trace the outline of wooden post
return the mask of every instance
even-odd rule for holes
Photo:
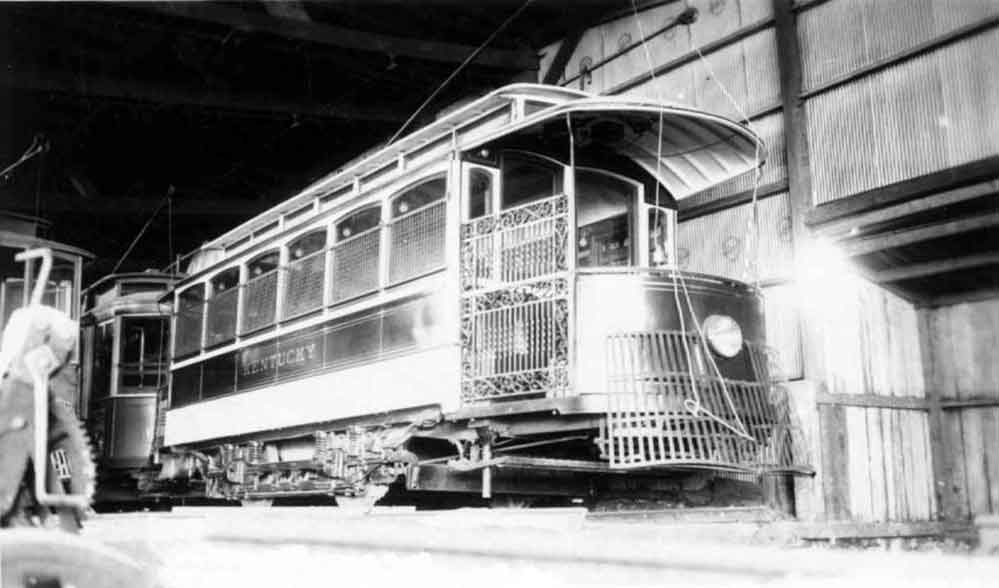
[[[773,0],[775,26],[787,162],[789,203],[793,248],[794,268],[806,266],[802,257],[810,248],[810,242],[814,239],[805,222],[813,205],[806,116],[802,95],[803,91],[802,59],[793,0]],[[801,514],[811,519],[848,519],[851,515],[849,505],[849,478],[845,408],[840,406],[819,407],[811,400],[817,426],[802,432],[817,437],[804,442],[815,451],[810,457],[819,473],[815,479],[798,479],[796,492],[818,508],[806,514],[803,508]],[[814,397],[824,392],[827,379],[822,330],[816,319],[802,308],[801,319],[803,377],[814,384]],[[815,512],[819,507],[825,512]]]

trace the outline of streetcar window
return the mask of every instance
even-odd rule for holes
[[[110,395],[111,391],[112,357],[114,342],[114,323],[110,320],[97,326],[94,344],[92,391],[91,390],[92,400],[104,398]]]
[[[649,262],[651,266],[670,265],[674,263],[673,256],[673,211],[649,206],[648,212],[649,250]]]
[[[204,284],[198,284],[187,289],[179,294],[176,322],[175,343],[175,352],[178,357],[200,350],[202,341],[201,337],[202,331],[205,290]]]
[[[563,168],[542,159],[514,153],[505,153],[502,159],[502,207],[506,209],[552,196],[562,192]]]
[[[75,264],[72,260],[61,259],[57,257],[53,261],[42,299],[43,304],[57,308],[69,314],[72,318],[76,318],[76,306],[73,301],[74,296]]]
[[[433,203],[443,200],[446,192],[446,179],[442,176],[417,185],[394,197],[392,201],[392,217],[394,218],[411,213]]]
[[[211,281],[211,296],[207,302],[206,309],[206,346],[218,345],[230,341],[235,337],[239,274],[239,268],[233,267],[216,274]]]
[[[445,233],[445,210],[446,180],[442,175],[410,188],[392,199],[391,208],[393,219],[388,226],[390,247],[389,252],[389,283],[394,284],[414,278],[439,268],[444,265]]]
[[[248,273],[248,280],[252,280],[264,274],[277,269],[279,262],[279,254],[277,250],[259,255],[247,263]]]
[[[289,257],[291,261],[298,260],[317,252],[322,251],[326,244],[326,230],[322,229],[307,234],[293,241],[289,245]]]
[[[249,261],[246,265],[247,272],[240,329],[240,333],[248,333],[273,324],[275,320],[277,297],[278,276],[276,271],[278,267],[280,257],[277,249],[259,255]]]
[[[165,285],[159,282],[122,282],[119,287],[120,295],[124,296],[133,294],[160,291],[164,289]]]
[[[220,273],[213,277],[211,281],[211,289],[213,298],[237,286],[239,279],[239,269],[234,267]]]
[[[333,259],[332,284],[332,301],[338,302],[356,297],[378,289],[379,284],[379,267],[381,251],[380,242],[380,231],[376,230],[380,225],[381,211],[380,206],[373,206],[353,214],[335,225],[336,241],[332,248]]]
[[[317,309],[322,306],[325,265],[326,230],[322,229],[300,237],[289,244],[289,259],[284,290],[282,318],[291,318]]]
[[[636,202],[637,189],[634,185],[609,175],[588,170],[578,170],[576,177],[577,229],[577,263],[579,267],[625,266],[634,264],[633,248],[635,219],[633,212]]]
[[[337,241],[343,241],[379,226],[381,219],[381,212],[379,207],[375,206],[363,210],[354,214],[336,224],[336,237]]]
[[[492,213],[493,185],[493,176],[487,171],[482,169],[472,168],[469,173],[468,219],[475,219]]]
[[[126,317],[122,319],[120,361],[119,366],[120,380],[118,394],[147,393],[153,392],[161,385],[165,366],[165,348],[166,324],[164,319],[159,317]]]

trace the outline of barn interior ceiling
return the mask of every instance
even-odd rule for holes
[[[412,122],[416,128],[449,104],[513,81],[536,81],[540,47],[632,7],[628,1],[534,0],[486,2],[402,2],[82,3],[2,3],[0,12],[0,169],[17,160],[39,135],[50,148],[0,180],[1,208],[44,217],[52,223],[46,236],[93,251],[98,256],[86,273],[91,280],[111,270],[149,217],[161,209],[122,267],[123,271],[165,266],[173,255],[185,252],[287,197],[312,180],[391,137],[427,97],[486,39],[523,8]],[[172,186],[170,206],[160,206]]]

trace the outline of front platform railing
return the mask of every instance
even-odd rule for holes
[[[563,395],[568,388],[569,320],[569,276],[568,258],[569,236],[568,201],[565,195],[557,195],[465,223],[462,227],[461,272],[462,399],[466,403],[502,399]]]
[[[786,388],[771,379],[770,357],[764,347],[752,344],[745,345],[741,353],[747,354],[755,376],[752,381],[728,379],[718,373],[707,358],[708,347],[695,335],[671,331],[653,331],[609,335],[607,339],[607,412],[600,446],[611,467],[622,470],[666,466],[695,467],[765,472],[784,471],[809,472],[798,428],[793,424]]]

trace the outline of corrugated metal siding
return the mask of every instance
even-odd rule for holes
[[[678,260],[681,268],[691,271],[714,274],[732,278],[752,281],[756,278],[747,262],[747,256],[753,253],[751,246],[752,204],[748,203],[678,224]],[[787,193],[782,193],[759,201],[760,248],[759,253],[760,266],[758,270],[759,279],[766,280],[790,276],[792,259],[790,211]]]
[[[999,30],[994,29],[814,97],[806,103],[814,202],[820,204],[873,188],[982,158],[999,151],[999,72]]]
[[[630,90],[625,94],[680,103],[737,119],[742,119],[739,108],[748,115],[780,103],[779,76],[774,28],[768,28],[741,41],[704,56],[710,67],[698,59],[657,77],[655,83],[647,82]],[[738,104],[738,109],[721,89],[719,82]],[[717,77],[717,81],[711,77],[711,70]]]
[[[920,44],[944,33],[979,21],[991,15],[999,14],[999,4],[993,0],[832,0],[802,11],[797,22],[803,62],[803,83],[806,89],[815,87],[859,68]]]
[[[766,146],[766,151],[764,155],[766,161],[762,169],[760,181],[760,186],[765,186],[785,180],[787,175],[786,153],[783,116],[780,112],[753,120],[750,127],[762,138]],[[693,206],[703,204],[727,196],[752,190],[756,174],[746,173],[716,186],[710,189],[688,197],[684,201],[685,206]]]

